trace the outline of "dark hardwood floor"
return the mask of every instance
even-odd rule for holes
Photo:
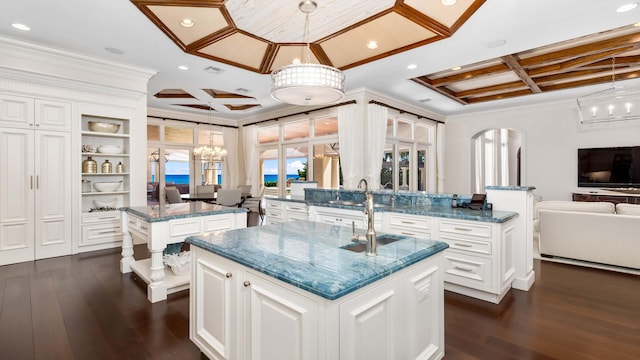
[[[119,250],[115,249],[0,267],[0,359],[202,359],[200,352],[188,339],[188,291],[170,295],[167,301],[152,304],[147,301],[145,289],[133,275],[119,273]],[[536,282],[530,292],[512,290],[499,306],[450,293],[445,294],[446,359],[605,359],[628,360],[640,358],[640,277],[631,275],[535,260]],[[135,256],[144,256],[144,248],[138,245]]]

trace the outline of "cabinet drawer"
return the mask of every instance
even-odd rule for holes
[[[122,233],[119,221],[113,221],[109,222],[104,222],[100,224],[88,225],[82,226],[82,235],[79,246],[86,246],[100,244],[107,242],[120,241],[122,240]]]
[[[267,207],[266,213],[268,218],[274,218],[283,219],[283,211],[281,210],[276,210],[268,208]]]
[[[136,217],[130,215],[128,216],[127,225],[129,230],[132,231],[139,233],[146,237],[147,234],[148,236],[150,226],[147,222]]]
[[[450,247],[450,249],[454,249],[462,251],[484,255],[492,255],[492,243],[487,241],[481,241],[473,239],[466,239],[458,237],[446,235],[441,235],[439,239],[441,241],[445,241]]]
[[[492,238],[492,227],[490,224],[486,224],[475,222],[452,221],[450,220],[439,220],[439,231],[446,233],[463,235],[473,237],[488,239]]]
[[[82,224],[88,224],[101,223],[115,221],[120,221],[120,211],[114,212],[96,213],[86,214],[82,215],[81,220]]]
[[[416,229],[420,231],[431,229],[431,219],[427,217],[406,215],[390,215],[389,223],[392,228],[407,228]]]
[[[291,213],[295,212],[298,213],[302,213],[306,214],[307,212],[307,206],[303,204],[291,203],[290,203],[285,206],[287,213]]]
[[[306,212],[302,212],[304,213],[287,213],[288,217],[288,218],[290,221],[295,220],[308,220],[308,216]]]
[[[416,229],[408,227],[396,226],[393,225],[389,227],[388,232],[395,234],[410,236],[431,239],[431,234],[428,229]]]
[[[284,208],[283,203],[281,202],[267,201],[266,208],[268,209],[272,209],[283,210]]]
[[[477,257],[459,253],[449,249],[445,251],[445,262],[444,266],[445,272],[444,281],[480,290],[491,291],[493,287],[492,275],[492,263],[490,259]]]

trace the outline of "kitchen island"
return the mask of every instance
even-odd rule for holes
[[[122,258],[120,262],[121,273],[127,273],[133,271],[144,281],[148,284],[147,295],[150,302],[158,302],[166,299],[166,295],[189,288],[189,276],[165,273],[165,266],[163,262],[163,252],[168,244],[183,242],[187,236],[204,232],[218,232],[231,229],[246,227],[246,208],[234,208],[200,202],[185,203],[169,204],[163,207],[159,205],[121,208],[121,223],[123,235],[122,250]],[[133,242],[134,237],[146,242],[152,258],[135,261],[134,257]]]
[[[221,234],[202,234],[188,237],[187,241],[192,244],[192,286],[190,296],[190,339],[211,359],[247,359],[251,358],[274,359],[441,359],[444,355],[444,341],[442,253],[448,246],[444,242],[399,235],[379,234],[378,256],[369,256],[357,251],[358,245],[351,241],[351,228],[306,221],[293,221],[285,223],[228,231]]]

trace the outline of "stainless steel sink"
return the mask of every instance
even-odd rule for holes
[[[343,249],[355,252],[364,252],[366,249],[366,243],[354,243],[352,244],[348,244],[341,247]],[[397,237],[384,236],[376,237],[376,242],[377,246],[382,246],[397,241],[402,239]]]

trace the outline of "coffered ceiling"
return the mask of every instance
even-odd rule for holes
[[[559,90],[624,80],[640,78],[640,26],[629,26],[622,28],[591,35],[513,54],[509,54],[496,58],[454,69],[450,69],[413,78],[413,81],[464,105]]]
[[[628,86],[640,85],[638,77],[638,28],[632,25],[640,21],[640,7],[625,13],[617,13],[616,9],[629,0],[542,0],[530,1],[498,0],[459,0],[452,6],[445,6],[438,0],[316,0],[319,8],[310,15],[309,37],[312,60],[344,69],[347,92],[365,88],[383,97],[392,98],[413,108],[443,116],[576,98],[608,87],[614,71],[616,81]],[[298,0],[90,0],[1,0],[0,5],[0,36],[12,38],[113,61],[157,70],[157,74],[149,81],[147,102],[151,113],[165,112],[176,117],[207,118],[210,109],[214,111],[214,117],[223,123],[260,120],[284,112],[300,112],[270,97],[270,71],[304,55],[304,16],[298,9]],[[195,24],[190,28],[181,27],[179,23],[187,14]],[[11,28],[11,23],[23,23],[31,27],[30,32]],[[370,50],[366,44],[375,39],[378,47]],[[613,72],[611,65],[614,56],[616,65]]]

